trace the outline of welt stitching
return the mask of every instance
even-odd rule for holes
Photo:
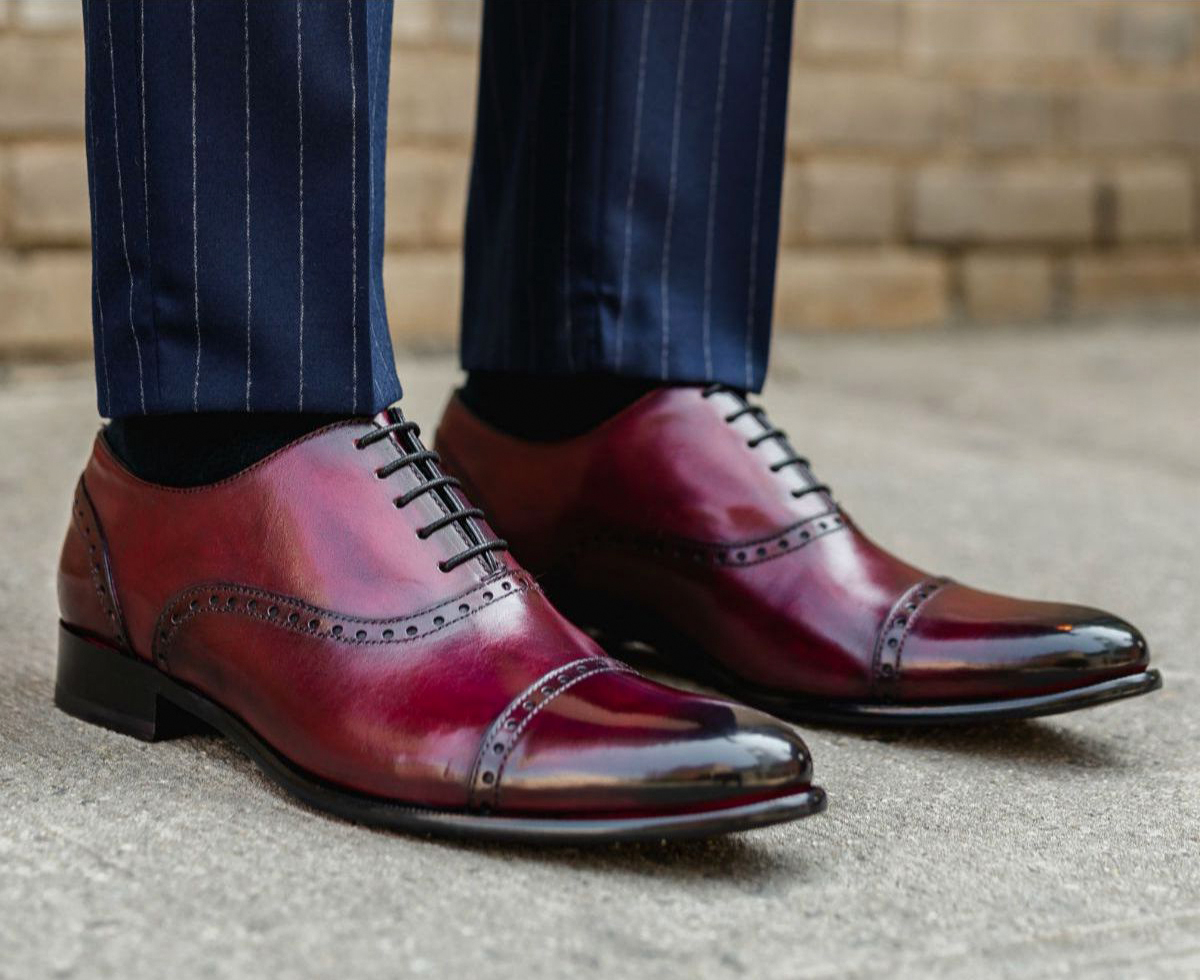
[[[498,767],[491,795],[493,808],[498,804],[500,789],[505,769],[523,733],[533,719],[550,703],[563,693],[582,681],[599,674],[611,672],[623,672],[634,673],[633,669],[621,663],[600,661],[594,668],[580,674],[561,685],[528,713],[514,732],[511,743],[501,760]]]
[[[322,638],[349,646],[367,647],[411,642],[427,637],[466,619],[507,597],[538,590],[537,585],[529,579],[523,583],[515,577],[516,587],[472,606],[470,611],[446,618],[441,624],[415,634],[396,635],[388,638],[366,639],[335,634],[331,629],[312,628],[289,622],[287,617],[251,611],[242,606],[233,608],[205,603],[187,609],[176,618],[170,619],[171,610],[190,596],[204,595],[219,592],[235,592],[240,595],[278,603],[332,620],[334,626],[344,623],[388,627],[427,617],[431,618],[440,610],[459,602],[477,589],[409,616],[380,619],[345,616],[277,594],[259,590],[227,586],[196,587],[182,592],[166,606],[156,622],[154,646],[159,660],[165,664],[168,659],[167,653],[183,626],[189,621],[205,613],[232,615],[277,626],[290,632]]]

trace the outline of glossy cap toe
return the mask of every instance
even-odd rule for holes
[[[791,728],[764,713],[716,699],[690,695],[627,673],[613,673],[589,678],[550,702],[537,714],[503,763],[488,806],[501,813],[555,813],[575,816],[644,815],[717,809],[807,790],[813,772],[807,747]]]
[[[922,611],[905,642],[899,685],[901,699],[908,702],[962,701],[1036,696],[1075,689],[1146,670],[1149,659],[1148,645],[1139,631],[1128,622],[1101,610],[1081,606],[1013,599],[952,584],[936,595]]]

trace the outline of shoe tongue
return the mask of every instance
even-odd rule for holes
[[[380,411],[373,416],[372,421],[380,426],[384,426],[395,423],[406,421],[406,418],[397,404],[386,408]]]
[[[377,413],[371,421],[382,427],[409,421],[398,406],[393,405]],[[399,446],[405,452],[412,452],[425,448],[417,432],[405,432],[398,434],[394,434],[390,437],[392,442]]]

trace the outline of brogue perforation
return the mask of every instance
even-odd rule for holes
[[[161,615],[155,632],[154,657],[162,665],[168,662],[170,648],[183,625],[189,620],[204,614],[233,614],[260,620],[294,632],[329,638],[345,644],[362,645],[410,642],[437,632],[508,596],[539,588],[530,575],[516,572],[487,582],[472,590],[414,614],[383,619],[369,619],[351,616],[320,608],[291,597],[233,584],[198,585],[175,597]]]
[[[876,694],[883,700],[893,699],[899,677],[904,645],[925,603],[936,593],[951,581],[948,577],[928,577],[914,584],[899,597],[882,623],[874,648],[872,681]]]

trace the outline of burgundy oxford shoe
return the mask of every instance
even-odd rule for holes
[[[418,440],[417,428],[394,411],[321,429],[227,480],[191,490],[142,483],[124,469],[99,437],[77,489],[58,576],[62,616],[56,702],[70,714],[149,740],[184,731],[201,721],[232,739],[273,779],[306,802],[354,820],[403,829],[494,839],[571,840],[698,836],[794,819],[823,809],[824,793],[812,786],[809,754],[793,730],[754,710],[654,684],[609,656],[560,616]]]
[[[481,422],[456,396],[447,409],[436,439],[446,465],[484,506],[525,565],[541,575],[552,600],[574,621],[597,633],[614,651],[644,640],[677,673],[709,682],[745,701],[791,718],[871,724],[939,723],[1041,715],[1075,709],[1153,690],[1161,684],[1139,631],[1108,613],[1079,606],[1019,600],[985,593],[914,568],[879,548],[859,530],[760,410],[728,388],[670,387],[651,393],[588,433],[557,443],[532,443],[510,437]]]

